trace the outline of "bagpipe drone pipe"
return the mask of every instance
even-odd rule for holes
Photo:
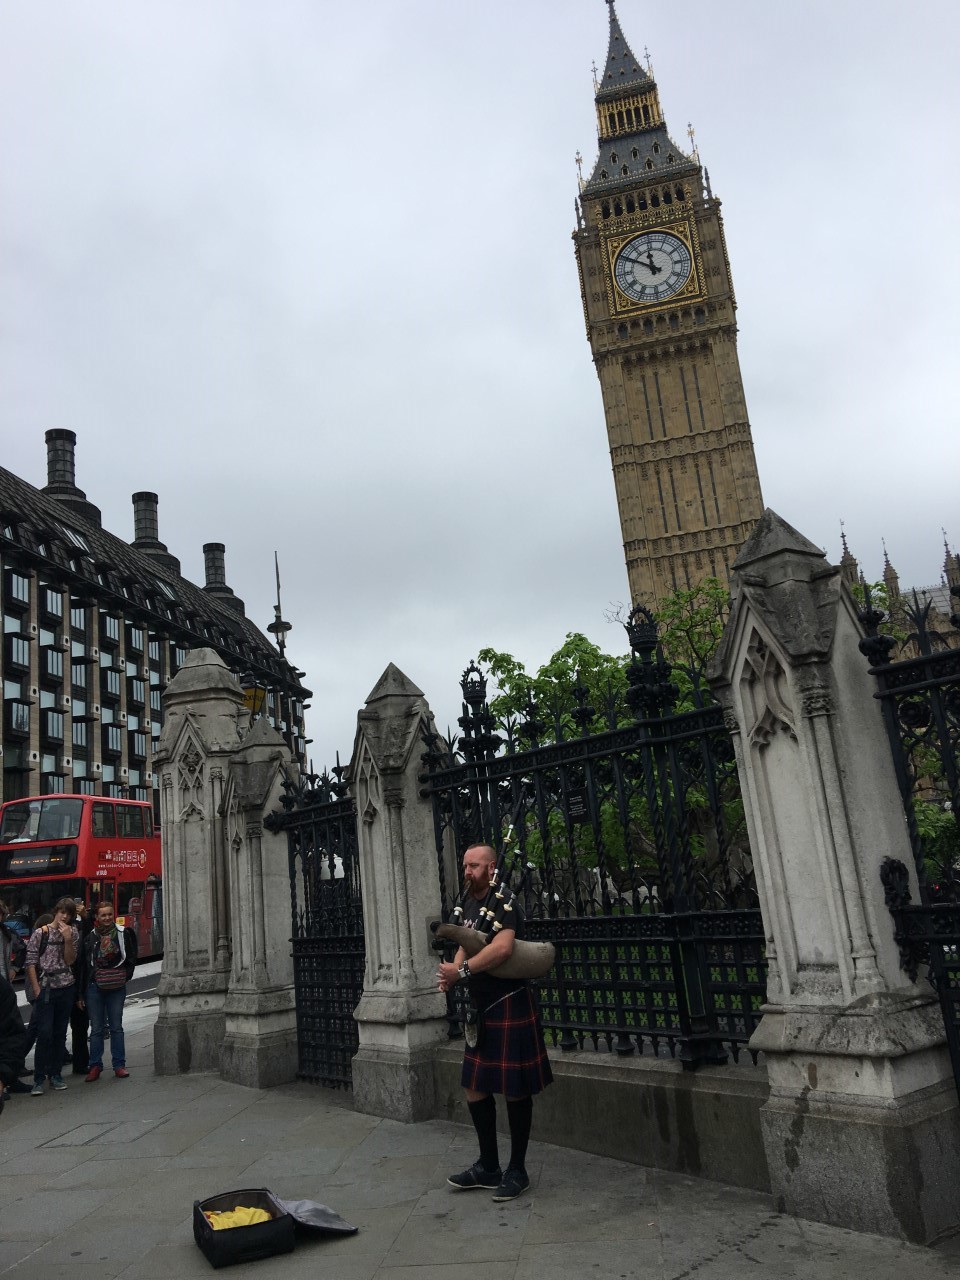
[[[433,924],[431,928],[435,936],[434,947],[441,950],[462,948],[468,959],[476,955],[504,928],[510,928],[511,915],[518,905],[516,896],[509,886],[509,881],[515,874],[522,857],[512,819],[499,850],[487,893],[479,909],[476,927],[463,925],[463,908],[471,889],[466,886],[459,902],[454,908],[451,922]],[[487,971],[491,976],[513,980],[534,979],[544,977],[555,962],[555,946],[549,941],[533,942],[516,938],[510,956],[501,964]]]

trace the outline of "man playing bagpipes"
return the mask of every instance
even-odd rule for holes
[[[541,1024],[528,977],[538,976],[552,965],[553,949],[549,944],[516,943],[523,930],[523,909],[509,890],[497,890],[496,851],[486,844],[469,847],[463,857],[464,896],[453,925],[440,925],[437,936],[461,943],[452,962],[441,962],[438,971],[439,989],[444,992],[463,979],[468,985],[471,1007],[465,1029],[465,1049],[461,1081],[479,1141],[479,1160],[468,1169],[447,1179],[455,1189],[492,1189],[495,1202],[513,1200],[530,1186],[524,1163],[532,1122],[533,1096],[553,1082]],[[505,1171],[500,1172],[494,1095],[499,1093],[505,1096],[511,1142],[510,1161]],[[542,959],[546,948],[550,962],[526,963],[518,957],[536,952]]]

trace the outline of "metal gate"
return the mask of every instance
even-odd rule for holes
[[[298,1039],[298,1076],[331,1087],[351,1087],[351,1060],[358,1050],[358,1029],[353,1014],[363,991],[365,953],[356,815],[339,767],[332,774],[308,775],[300,784],[286,782],[280,810],[264,820],[269,829],[287,833],[291,898],[293,957]]]
[[[868,635],[860,643],[875,677],[907,824],[919,886],[920,903],[912,903],[906,867],[896,859],[886,859],[881,870],[886,902],[893,916],[902,967],[913,980],[924,968],[939,997],[956,1083],[960,1091],[960,771],[957,764],[960,741],[960,648],[947,646],[960,638],[955,631],[946,638],[930,626],[931,603],[917,600],[903,607],[902,616],[912,629],[907,643],[915,655],[895,662],[889,659],[896,640],[878,630],[886,615],[873,606],[868,593],[861,617]],[[960,618],[954,613],[950,622],[960,630]]]
[[[511,886],[524,906],[527,938],[549,938],[558,948],[557,964],[538,989],[545,1031],[560,1049],[591,1048],[625,1054],[668,1051],[689,1067],[736,1058],[758,1023],[766,984],[764,934],[754,886],[733,747],[720,709],[696,672],[679,672],[664,661],[652,615],[637,607],[626,625],[632,653],[622,697],[610,689],[600,716],[579,679],[566,706],[540,707],[529,701],[521,717],[498,723],[488,705],[485,676],[473,663],[462,677],[463,709],[460,739],[427,738],[421,791],[433,801],[442,916],[448,919],[463,887],[452,878],[454,859],[472,842],[498,844],[511,821],[520,850],[519,875]],[[451,1035],[458,1034],[457,986],[450,1000]]]

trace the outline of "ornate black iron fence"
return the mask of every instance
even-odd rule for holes
[[[905,644],[913,655],[894,662],[890,657],[897,640],[879,631],[886,614],[874,607],[868,593],[861,617],[867,633],[860,646],[871,663],[890,744],[918,878],[920,903],[912,903],[906,867],[896,859],[886,859],[881,870],[886,902],[893,916],[902,967],[914,980],[923,966],[939,996],[956,1082],[960,1090],[960,769],[957,762],[960,743],[960,648],[949,646],[960,641],[956,632],[945,635],[930,626],[931,605],[916,598],[902,607],[898,617],[911,628]],[[949,621],[960,631],[960,618],[955,613]]]
[[[676,673],[664,660],[653,619],[644,609],[634,609],[627,627],[631,648],[624,699],[607,696],[599,717],[587,688],[578,679],[567,704],[541,709],[529,698],[522,715],[498,723],[487,702],[485,677],[474,663],[462,677],[463,705],[460,740],[432,735],[426,742],[421,792],[433,801],[442,916],[448,919],[461,891],[460,882],[448,883],[448,866],[472,841],[499,842],[509,821],[520,851],[520,874],[512,886],[525,907],[527,937],[548,937],[558,946],[558,964],[539,986],[544,1025],[554,1043],[565,1049],[594,1047],[626,1054],[664,1048],[691,1067],[736,1056],[755,1028],[765,990],[763,935],[745,832],[734,753],[721,711],[695,672]],[[458,1012],[451,1000],[451,1029]]]
[[[287,782],[281,802],[282,810],[265,819],[270,829],[287,833],[291,897],[293,958],[298,1037],[298,1073],[301,1078],[332,1087],[351,1087],[351,1060],[358,1048],[358,1029],[352,1014],[362,995],[365,955],[356,812],[342,779],[345,770],[338,766],[331,774],[309,775],[300,783]]]

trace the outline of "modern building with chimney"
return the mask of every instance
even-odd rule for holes
[[[153,761],[162,723],[162,691],[192,648],[212,647],[240,680],[249,697],[283,735],[299,762],[305,763],[304,706],[310,694],[282,650],[287,626],[278,615],[270,627],[280,641],[279,648],[245,616],[244,604],[227,585],[223,544],[204,544],[205,586],[199,587],[182,576],[179,561],[159,538],[157,494],[134,492],[134,539],[130,543],[102,528],[101,513],[76,484],[76,435],[68,430],[47,431],[48,483],[40,490],[0,466],[0,574],[2,578],[3,644],[0,651],[3,709],[0,755],[3,800],[56,792],[109,795],[158,802],[157,779]]]

